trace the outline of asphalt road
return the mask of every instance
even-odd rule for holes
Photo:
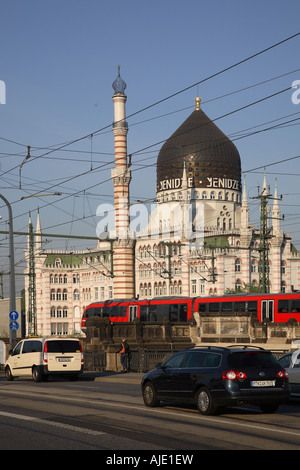
[[[66,379],[55,378],[44,383],[35,383],[30,379],[16,379],[12,382],[8,382],[0,374],[0,450],[101,450],[100,456],[107,465],[128,464],[135,468],[147,465],[150,467],[173,463],[180,464],[191,464],[180,460],[184,456],[195,464],[201,450],[300,450],[300,401],[292,401],[281,406],[278,412],[272,415],[264,414],[256,407],[244,407],[228,409],[224,414],[212,417],[201,416],[194,407],[166,405],[151,409],[144,406],[140,388],[141,374],[100,374],[84,374],[82,379],[74,383]],[[125,455],[134,460],[117,462],[109,459],[123,459]],[[165,456],[166,462],[156,460],[157,456]],[[169,459],[179,459],[176,462]]]

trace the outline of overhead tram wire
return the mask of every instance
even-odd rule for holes
[[[239,61],[201,80],[178,91],[141,109],[125,117],[128,119],[147,110],[152,108],[193,88],[205,82],[239,66],[281,45],[299,36],[300,36],[300,31],[262,50],[251,55],[246,58]],[[90,137],[91,135],[95,135],[111,127],[111,123],[98,130],[73,140],[69,142],[65,143],[57,148],[43,154],[39,156],[32,157],[30,161],[32,162],[40,158],[48,155],[56,151],[58,151],[70,145],[78,142]],[[9,170],[8,170],[1,175],[3,175],[19,167],[19,165]]]
[[[280,91],[267,96],[267,97],[257,100],[249,104],[237,109],[218,117],[213,121],[215,121],[233,114],[242,110],[246,109],[251,106],[255,105],[280,94],[291,89],[291,86]],[[77,178],[85,175],[91,171],[87,169],[87,171],[78,175],[73,176],[63,182],[64,183]],[[91,186],[85,189],[90,189],[101,184],[103,184],[110,181],[111,179],[110,177]],[[112,163],[110,162],[98,166],[94,169],[97,170]],[[58,184],[47,187],[47,188],[43,190],[48,191],[60,185]],[[60,202],[65,199],[74,195],[75,194],[70,194],[60,199]],[[149,147],[152,147],[162,143],[166,140],[153,144]],[[144,148],[132,154],[136,154],[146,149]],[[42,207],[46,207],[54,203],[47,203]],[[24,215],[24,213],[14,217],[15,219]],[[239,137],[232,140],[238,140],[244,137]],[[148,168],[156,164],[147,165]],[[19,202],[20,201],[16,200],[12,204]],[[254,132],[258,134],[258,131]],[[133,171],[137,171],[137,169]],[[146,166],[145,167],[139,169],[145,168]],[[79,191],[82,192],[83,190]],[[243,136],[246,137],[248,136]]]

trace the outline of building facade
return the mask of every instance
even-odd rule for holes
[[[117,79],[113,82],[115,165],[112,174],[114,193],[115,226],[113,231],[108,226],[107,239],[100,237],[95,249],[83,251],[47,251],[42,248],[42,232],[38,215],[36,232],[34,252],[35,273],[36,309],[35,313],[37,334],[46,335],[61,335],[80,334],[80,320],[84,309],[89,303],[99,300],[137,297],[142,299],[160,296],[196,296],[219,295],[236,290],[255,291],[261,287],[262,269],[262,237],[265,244],[264,253],[267,266],[267,285],[270,292],[300,290],[300,257],[292,242],[291,235],[284,233],[280,226],[280,211],[276,182],[271,208],[266,175],[262,183],[261,200],[265,200],[266,230],[262,236],[262,227],[256,227],[250,222],[245,179],[242,186],[240,156],[236,147],[206,115],[201,108],[201,100],[197,97],[194,111],[163,145],[157,158],[156,201],[142,230],[136,231],[129,218],[129,189],[131,174],[127,153],[127,135],[125,82],[121,78],[119,68]],[[29,307],[28,292],[30,285],[28,265],[25,278],[27,311]],[[27,314],[28,332],[32,316]]]

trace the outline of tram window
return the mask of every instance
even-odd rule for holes
[[[206,312],[206,303],[199,303],[198,306],[198,311],[199,313],[204,312]]]
[[[187,304],[179,304],[179,316],[178,320],[181,322],[186,322],[187,320]]]
[[[111,306],[108,308],[109,312],[109,316],[112,317],[118,317],[119,315],[119,306]]]
[[[213,302],[209,303],[209,312],[219,312],[220,304],[219,302]]]
[[[247,311],[250,312],[257,312],[257,301],[248,301],[248,306]]]
[[[102,309],[98,307],[91,307],[87,309],[84,316],[86,317],[84,318],[90,318],[88,317],[96,316],[101,317],[102,315]]]
[[[172,304],[170,305],[169,306],[169,320],[175,322],[173,321],[178,321],[178,304]]]
[[[148,316],[149,314],[148,309],[148,305],[140,305],[140,317],[141,321],[148,321]]]
[[[162,321],[165,319],[169,319],[169,305],[167,304],[160,304],[156,306],[157,308],[157,321]]]
[[[289,312],[289,302],[286,298],[286,300],[279,300],[278,303],[278,313],[284,313]]]
[[[127,306],[125,305],[121,306],[119,306],[119,316],[124,317],[128,316],[127,315]]]
[[[233,302],[222,302],[221,305],[221,311],[224,312],[233,312]]]
[[[292,300],[291,308],[291,312],[300,312],[300,299],[298,300]]]
[[[234,302],[234,310],[238,312],[245,312],[246,310],[246,302],[242,301],[238,301]]]
[[[109,317],[110,313],[110,308],[108,306],[104,306],[101,310],[101,317]]]

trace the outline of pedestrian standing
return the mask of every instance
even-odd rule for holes
[[[126,339],[124,339],[126,338],[122,339],[121,347],[119,351],[119,352],[121,355],[121,361],[122,369],[123,367],[122,373],[125,373],[129,371],[129,363],[130,349]]]

